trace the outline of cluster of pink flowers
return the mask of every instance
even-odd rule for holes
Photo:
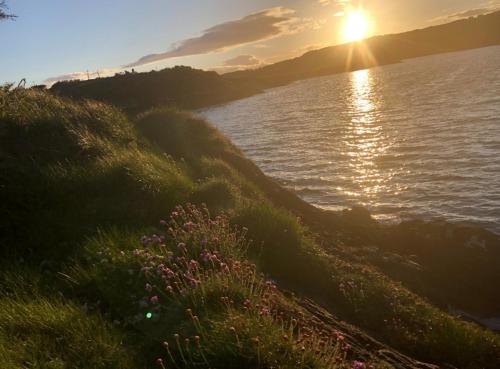
[[[237,256],[244,254],[245,242],[243,232],[232,229],[225,217],[221,215],[212,220],[206,208],[199,209],[191,205],[185,207],[177,207],[168,220],[159,221],[164,233],[142,236],[141,241],[142,247],[131,252],[141,266],[141,273],[146,281],[144,290],[148,294],[139,301],[140,307],[149,311],[151,304],[156,305],[162,300],[175,300],[177,296],[188,296],[190,292],[199,288],[204,281],[220,274],[226,278],[231,277],[239,279],[249,278],[249,270],[252,275],[256,273],[256,266],[248,264],[243,269],[243,264],[230,254]]]
[[[292,312],[283,310],[279,302],[281,296],[275,281],[265,279],[264,275],[258,273],[256,265],[244,260],[246,243],[243,233],[231,228],[227,219],[223,215],[211,220],[207,210],[188,205],[186,209],[177,207],[168,221],[162,220],[160,224],[165,232],[142,237],[142,248],[133,251],[134,256],[141,266],[141,274],[145,281],[144,288],[145,296],[139,300],[139,305],[144,311],[142,315],[149,319],[159,318],[163,307],[177,303],[183,306],[199,306],[203,299],[204,290],[210,281],[220,281],[221,286],[236,284],[248,291],[248,297],[243,301],[237,304],[228,297],[221,297],[221,303],[228,307],[228,312],[238,308],[266,322],[276,322],[283,330],[283,336],[302,352],[313,352],[319,357],[336,364],[339,359],[345,364],[345,359],[350,346],[340,332],[325,332],[320,328],[315,328],[308,319],[302,316],[294,318]],[[200,336],[195,336],[199,338],[185,338],[186,342],[195,342],[201,355]],[[356,361],[352,364],[354,369],[365,369],[364,362]],[[187,309],[196,327],[200,324],[197,316]],[[178,334],[176,340],[178,348],[182,352]],[[164,361],[158,361],[162,366]]]
[[[365,369],[367,368],[364,362],[358,361],[354,361],[353,364],[352,368],[355,369]]]

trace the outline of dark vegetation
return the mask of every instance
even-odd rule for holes
[[[490,14],[457,21],[447,24],[399,34],[373,37],[361,43],[340,45],[309,52],[300,57],[267,66],[254,70],[242,71],[220,75],[214,72],[206,72],[184,67],[179,67],[146,73],[126,73],[107,78],[101,78],[84,81],[65,81],[57,83],[51,88],[52,93],[62,96],[76,98],[89,98],[113,104],[131,113],[138,113],[157,106],[173,105],[183,109],[200,108],[241,98],[260,92],[264,89],[278,86],[302,79],[367,68],[374,66],[400,62],[405,59],[495,45],[500,45],[500,11]]]
[[[410,223],[391,228],[380,227],[362,208],[339,214],[319,211],[268,179],[210,124],[171,108],[151,110],[132,119],[107,104],[90,101],[73,102],[38,89],[0,89],[0,257],[0,360],[3,368],[142,368],[146,367],[279,368],[448,368],[498,368],[500,364],[500,339],[494,333],[451,316],[412,291],[448,298],[439,279],[439,267],[460,269],[453,259],[446,262],[438,235],[448,235],[444,250],[453,249],[460,257],[470,258],[470,246],[488,250],[477,263],[496,256],[495,236],[469,228],[452,228]],[[410,252],[429,273],[411,273]],[[482,302],[491,293],[473,295]],[[468,240],[463,247],[452,249],[462,239]],[[458,289],[450,294],[461,302]],[[438,281],[433,294],[429,282]]]
[[[261,91],[255,88],[236,83],[230,80],[223,78],[215,72],[209,72],[198,70],[188,67],[177,67],[145,73],[126,73],[118,74],[113,77],[95,79],[84,81],[75,81],[59,82],[52,86],[51,91],[58,95],[75,98],[89,98],[114,104],[132,113],[138,113],[157,106],[171,105],[186,109],[193,109],[222,103],[249,96]]]
[[[5,1],[0,1],[0,21],[8,19],[12,19],[16,18],[16,16],[7,12],[7,6]]]

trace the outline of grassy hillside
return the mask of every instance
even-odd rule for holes
[[[431,368],[436,366],[467,368],[497,368],[500,364],[500,338],[474,325],[451,317],[348,251],[337,252],[335,241],[316,232],[323,226],[318,212],[269,180],[211,125],[188,114],[165,108],[145,113],[132,120],[115,108],[95,101],[72,102],[41,91],[3,88],[0,92],[0,192],[1,209],[0,328],[0,360],[4,368],[144,368],[157,366],[167,368]]]

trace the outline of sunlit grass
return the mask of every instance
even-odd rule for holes
[[[26,361],[68,368],[74,362],[91,367],[119,367],[156,366],[155,359],[162,358],[168,366],[168,354],[161,344],[165,339],[173,345],[173,334],[184,334],[194,351],[196,330],[185,309],[196,311],[207,333],[203,354],[218,367],[248,367],[281,365],[291,367],[293,360],[318,368],[326,367],[321,355],[314,356],[312,349],[304,353],[296,343],[283,341],[283,325],[276,318],[260,321],[261,317],[244,311],[235,303],[249,297],[259,299],[238,276],[226,281],[218,271],[208,272],[204,279],[204,291],[190,290],[178,302],[158,295],[165,311],[158,325],[153,311],[141,309],[137,302],[147,296],[145,282],[153,285],[157,278],[140,273],[145,261],[133,256],[133,249],[145,249],[140,236],[166,230],[157,223],[173,211],[177,205],[186,203],[207,204],[213,218],[225,212],[226,231],[205,226],[196,237],[219,237],[218,250],[224,258],[257,265],[256,282],[272,277],[287,288],[319,301],[340,316],[404,352],[432,362],[449,363],[462,368],[496,368],[500,351],[498,337],[474,326],[452,318],[367,265],[360,265],[326,252],[318,245],[314,236],[288,210],[277,208],[254,180],[245,175],[245,158],[230,142],[208,123],[171,109],[161,109],[144,114],[134,123],[119,111],[104,104],[89,102],[76,103],[33,90],[0,91],[1,218],[8,221],[2,226],[1,251],[5,263],[22,267],[0,274],[0,291],[0,357],[6,368],[17,367]],[[247,228],[245,239],[234,238],[232,227]],[[297,307],[291,299],[277,292],[279,304]],[[189,258],[197,259],[204,252],[197,244]],[[177,364],[184,362],[179,352],[173,352]],[[221,297],[234,301],[235,307],[222,303]],[[183,241],[167,244],[171,251]],[[195,362],[206,364],[200,353]],[[133,322],[128,319],[140,315],[141,321]],[[231,327],[241,333],[237,340]],[[93,334],[93,344],[84,344]],[[94,307],[90,313],[83,305]],[[348,357],[349,365],[356,358]]]

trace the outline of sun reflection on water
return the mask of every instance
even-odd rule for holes
[[[373,81],[369,69],[361,70],[351,73],[350,78],[351,78],[352,94],[353,97],[352,102],[353,106],[356,108],[357,112],[368,113],[373,110],[374,107],[372,99],[372,85]]]
[[[350,108],[351,120],[345,136],[345,142],[350,160],[349,166],[352,172],[352,180],[355,185],[356,191],[355,195],[362,205],[369,205],[376,198],[378,193],[383,190],[388,179],[386,174],[382,173],[378,167],[376,160],[388,147],[385,142],[383,127],[378,117],[379,105],[379,100],[376,95],[373,76],[370,70],[362,70],[350,73]]]

